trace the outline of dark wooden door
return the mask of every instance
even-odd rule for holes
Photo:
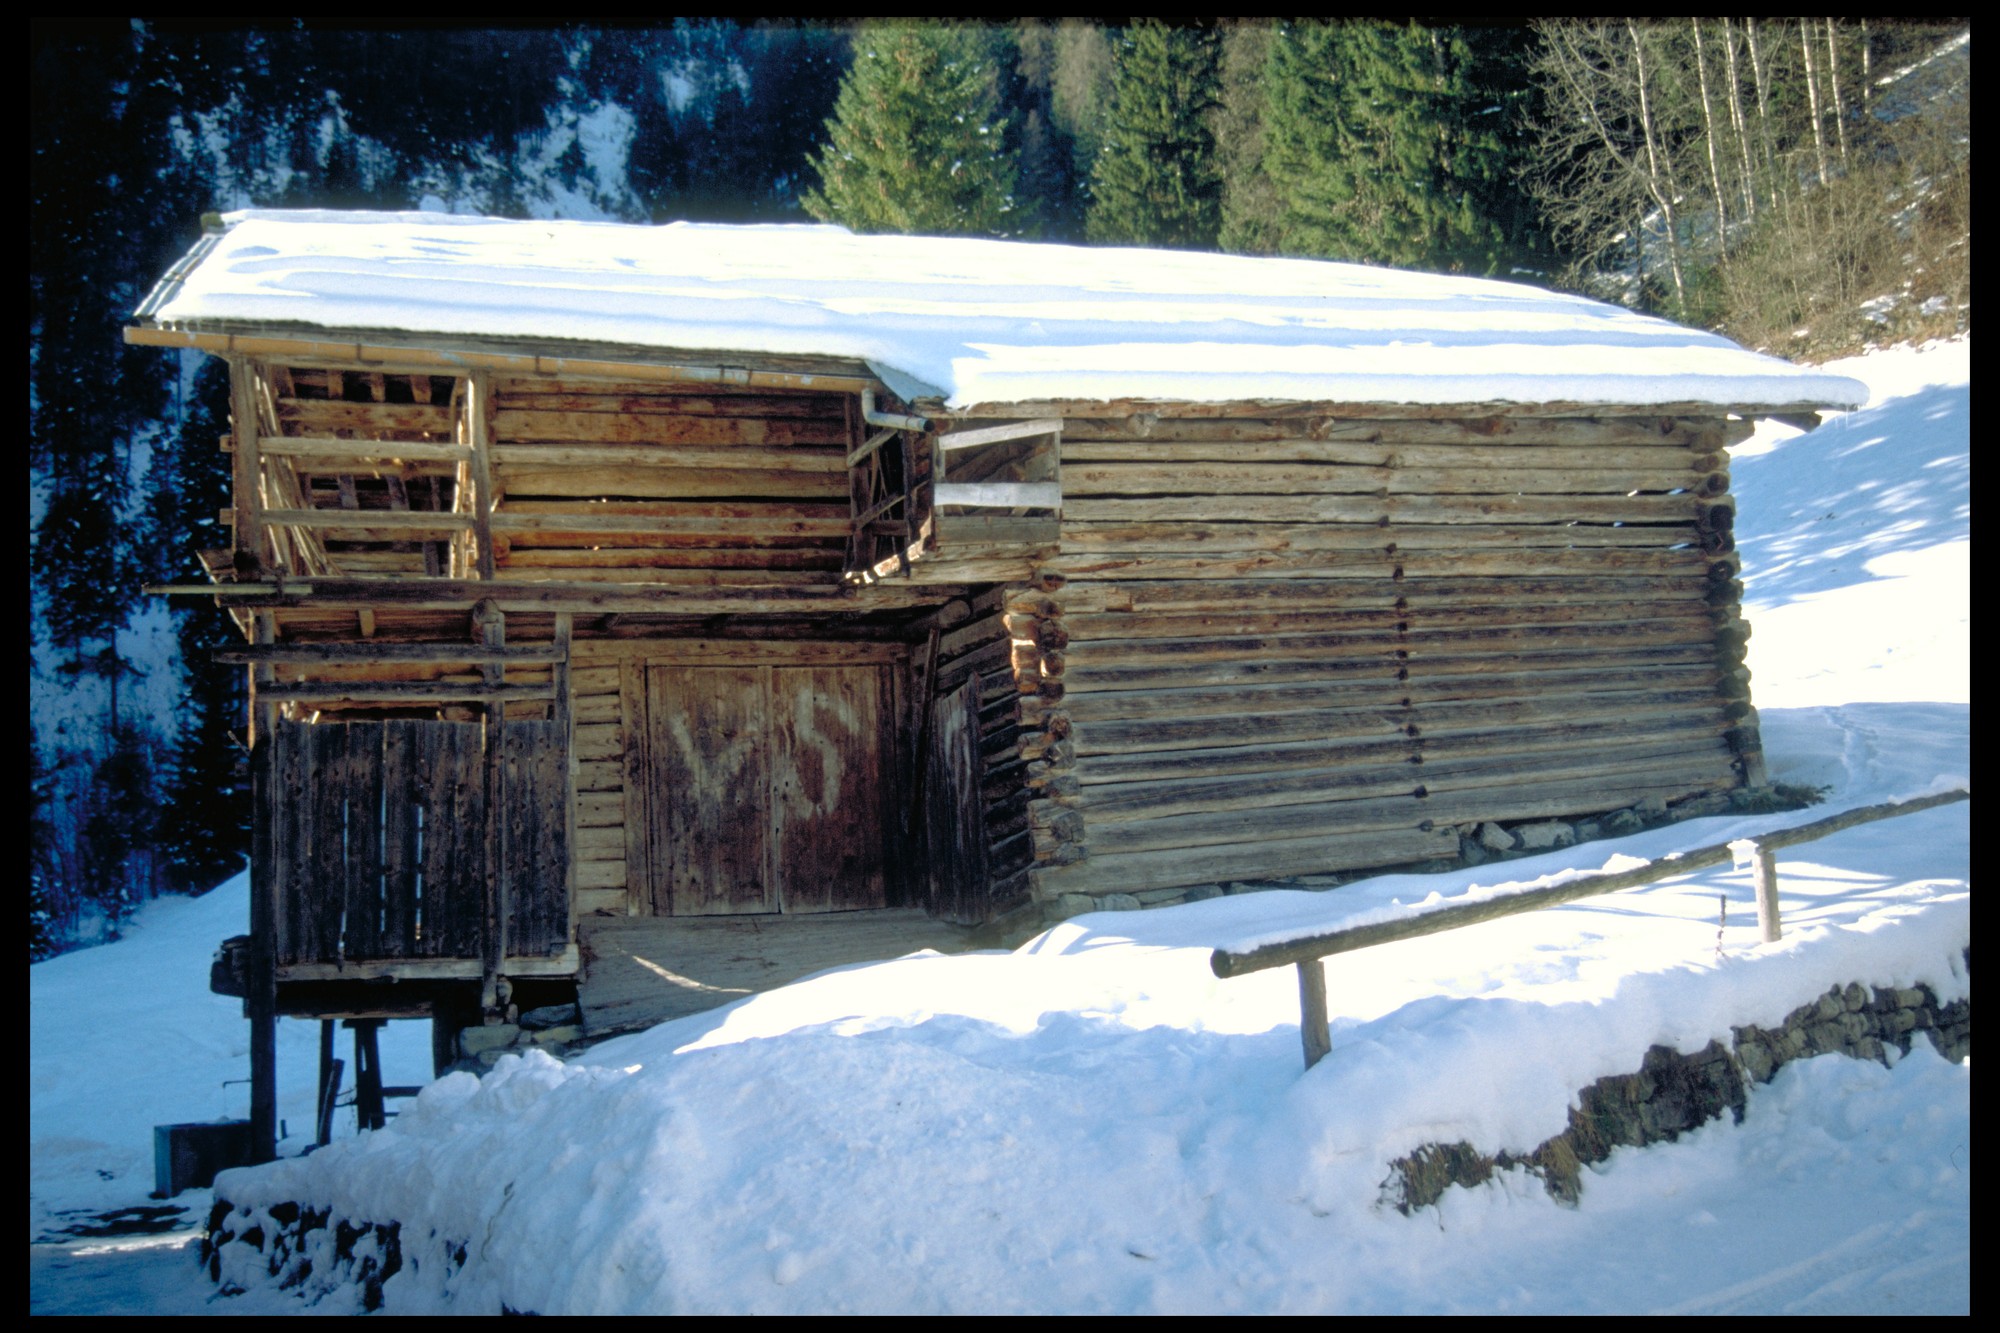
[[[652,760],[652,859],[655,870],[654,909],[658,914],[693,915],[778,912],[777,887],[770,873],[767,835],[770,780],[765,668],[757,666],[691,667],[661,666],[649,672],[649,754]]]
[[[839,911],[886,905],[887,777],[891,707],[888,667],[874,666],[654,666],[648,673],[652,894],[654,912],[667,915]]]

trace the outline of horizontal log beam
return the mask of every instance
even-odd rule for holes
[[[219,650],[212,654],[212,661],[228,664],[293,663],[409,663],[433,664],[550,663],[564,660],[563,650],[555,645],[527,644],[496,648],[469,644],[370,643],[277,643]]]
[[[260,685],[258,698],[273,701],[344,700],[359,703],[384,703],[505,702],[548,700],[555,698],[554,684],[518,685],[487,685],[480,683],[317,681]]]

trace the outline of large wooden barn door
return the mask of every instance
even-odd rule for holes
[[[654,913],[669,915],[842,911],[885,906],[887,724],[890,718],[888,667],[874,666],[653,666],[647,675],[651,896]]]

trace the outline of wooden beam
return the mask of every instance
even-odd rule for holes
[[[355,440],[327,437],[292,436],[267,438],[260,445],[265,455],[305,459],[438,460],[455,461],[469,459],[471,452],[467,445],[439,441]]]
[[[556,644],[515,644],[496,651],[483,645],[464,644],[380,643],[274,643],[215,651],[210,658],[215,662],[229,664],[372,662],[399,662],[433,664],[478,664],[496,660],[517,663],[551,663],[565,660],[564,650]]]
[[[1063,486],[1058,482],[1001,482],[939,483],[934,487],[934,503],[940,506],[957,505],[991,508],[1023,507],[1057,509],[1063,504]]]
[[[470,515],[388,510],[328,510],[306,508],[302,509],[274,509],[263,511],[260,517],[264,523],[299,527],[314,530],[343,530],[366,529],[403,532],[459,531],[475,528],[475,521]]]
[[[268,566],[270,559],[262,515],[260,441],[254,364],[239,357],[230,362],[232,433],[234,444],[232,471],[234,550],[255,569]]]
[[[495,572],[492,519],[496,502],[490,456],[494,438],[491,378],[486,371],[475,371],[470,378],[465,403],[465,441],[471,448],[471,471],[474,488],[473,511],[477,576],[482,580],[492,580]]]
[[[313,700],[341,700],[360,703],[413,703],[480,702],[497,705],[510,701],[521,702],[553,699],[557,692],[551,684],[498,685],[440,682],[376,682],[312,681],[275,684],[264,687],[263,696],[274,701]]]
[[[270,666],[252,667],[249,680],[252,796],[250,929],[251,943],[245,1012],[250,1024],[250,1114],[253,1161],[270,1161],[276,1158],[277,1128],[276,958],[279,896],[275,829],[277,789],[273,751],[278,709],[267,693],[273,676]],[[259,645],[269,645],[275,636],[272,613],[260,611],[253,619],[253,637]],[[248,377],[247,367],[236,367],[231,374]]]
[[[935,441],[937,451],[946,453],[1024,438],[1061,433],[1065,423],[1056,417],[939,434]]]

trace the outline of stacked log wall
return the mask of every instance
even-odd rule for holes
[[[1045,561],[1064,638],[1061,709],[1030,707],[1071,732],[1053,751],[1069,758],[1080,838],[1036,875],[1038,894],[1125,894],[1172,902],[1186,886],[1428,862],[1457,856],[1457,825],[1576,815],[1737,786],[1757,759],[1729,528],[1726,449],[1747,427],[1717,418],[1616,416],[1551,418],[1089,417],[1071,414],[1065,425],[1063,551]]]
[[[962,622],[940,632],[933,696],[943,699],[976,680],[978,705],[979,797],[984,809],[987,883],[976,891],[990,916],[1019,905],[1029,894],[1028,871],[1034,853],[1026,776],[1031,761],[1024,752],[1023,695],[1031,689],[1029,673],[1011,630],[1010,589],[990,588],[958,603],[966,609]],[[958,618],[948,606],[945,619]]]

